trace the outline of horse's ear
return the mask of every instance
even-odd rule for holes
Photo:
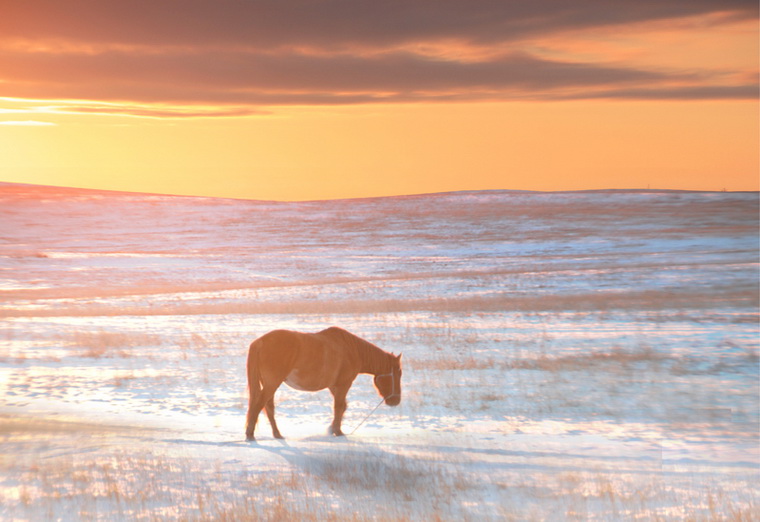
[[[396,355],[396,359],[400,362],[402,357],[402,353],[400,353],[397,357]]]

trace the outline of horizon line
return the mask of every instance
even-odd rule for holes
[[[56,189],[68,191],[99,192],[134,195],[187,198],[213,199],[270,203],[299,203],[380,199],[435,196],[477,194],[490,193],[539,194],[606,193],[706,193],[760,194],[760,190],[710,190],[688,189],[658,188],[616,188],[594,189],[546,190],[514,189],[499,188],[489,189],[469,189],[386,195],[285,200],[269,199],[261,199],[246,197],[219,196],[160,192],[148,192],[136,190],[123,190],[61,185],[49,185],[37,183],[30,183],[6,181],[0,180],[0,185],[39,188]]]

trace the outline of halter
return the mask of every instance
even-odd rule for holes
[[[374,377],[385,377],[390,376],[392,381],[391,384],[391,394],[387,397],[382,397],[380,401],[367,415],[351,432],[350,435],[353,435],[366,421],[388,398],[396,396],[401,394],[394,393],[395,383],[395,379],[392,371],[387,374],[377,375]]]
[[[400,396],[400,393],[398,394],[394,392],[395,388],[395,378],[393,372],[392,370],[389,374],[376,375],[376,377],[386,377],[390,376],[391,378],[391,391],[392,393],[386,397],[383,397],[383,401],[390,399],[391,397]]]

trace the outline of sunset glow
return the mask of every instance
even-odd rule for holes
[[[181,194],[285,200],[355,197],[476,189],[569,190],[612,188],[656,188],[710,190],[759,190],[758,111],[758,3],[666,0],[650,3],[542,0],[538,2],[354,2],[166,1],[13,1],[4,6],[0,23],[0,181]]]

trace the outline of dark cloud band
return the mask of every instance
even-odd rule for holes
[[[757,98],[757,81],[737,86],[713,85],[708,74],[628,68],[623,66],[542,59],[510,48],[511,43],[530,35],[551,35],[557,32],[715,13],[721,21],[757,17],[757,1],[645,0],[634,2],[626,0],[539,0],[532,2],[496,0],[374,1],[350,0],[274,2],[270,0],[135,0],[128,2],[100,0],[12,0],[4,4],[0,27],[0,94],[7,97],[133,102],[123,110],[135,115],[179,116],[183,111],[144,108],[150,104],[219,105],[219,109],[188,111],[194,116],[252,114],[262,106],[296,104],[336,104],[457,100],[561,99],[597,98],[674,99]],[[414,45],[449,41],[484,47],[496,44],[502,52],[478,59],[434,58],[414,51]],[[104,108],[92,106],[89,110],[102,113]]]
[[[295,45],[307,45],[327,48],[346,44],[382,46],[411,42],[454,38],[477,42],[505,41],[526,36],[560,31],[692,16],[718,12],[734,18],[757,18],[758,2],[742,0],[574,0],[537,0],[528,2],[521,0],[294,0],[284,1],[262,0],[135,0],[10,0],[3,3],[3,15],[0,19],[0,31],[6,38],[59,39],[99,43],[200,46],[217,45],[239,45],[266,48]]]

